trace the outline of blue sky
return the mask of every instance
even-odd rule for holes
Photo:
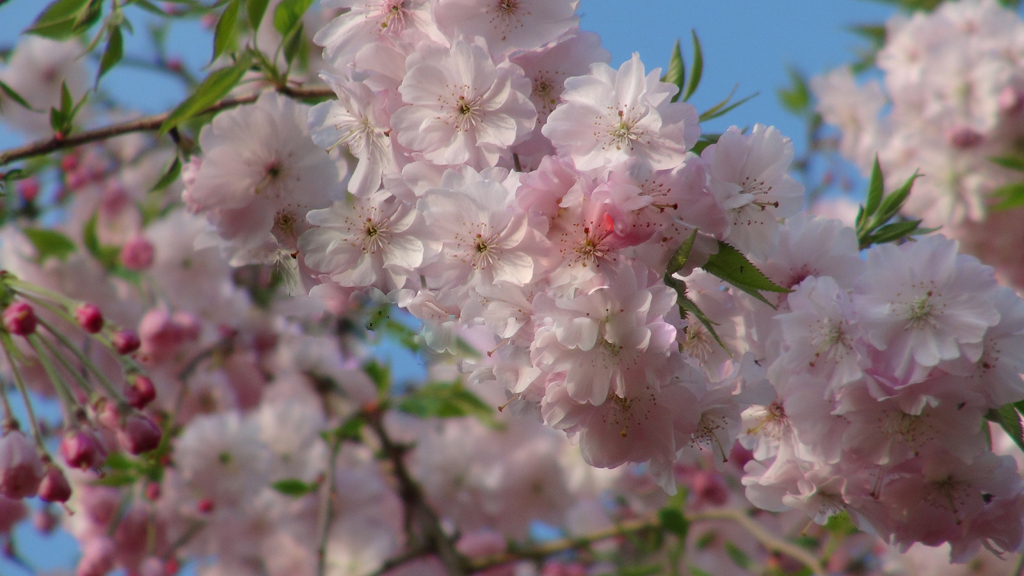
[[[695,29],[703,45],[706,66],[701,86],[692,101],[701,111],[720,101],[738,84],[737,97],[757,92],[761,94],[724,118],[704,126],[706,132],[720,132],[730,125],[750,126],[756,123],[772,124],[793,138],[798,150],[804,146],[802,122],[782,109],[774,92],[787,82],[786,67],[791,65],[812,75],[853,60],[854,50],[864,43],[845,29],[854,24],[879,23],[892,14],[888,5],[861,0],[582,0],[582,27],[600,33],[617,66],[637,51],[649,69],[666,65],[675,38],[682,38],[685,57],[691,63],[690,29]],[[161,112],[178,103],[185,95],[182,84],[159,74],[121,66],[104,79],[103,88],[131,106],[148,113]],[[19,546],[39,569],[69,566],[75,555],[73,542],[67,534],[41,540],[30,527],[18,531]],[[197,73],[210,57],[211,35],[194,22],[186,22],[170,37],[170,49]],[[43,0],[9,0],[0,7],[0,46],[10,47],[44,4]],[[137,23],[135,35],[126,37],[126,52],[149,58],[153,55],[143,26]],[[20,137],[0,128],[0,149],[21,143]],[[26,573],[0,558],[0,575],[18,575]],[[139,19],[141,11],[128,12],[129,18]]]

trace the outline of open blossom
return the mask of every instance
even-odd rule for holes
[[[320,103],[309,110],[309,128],[311,137],[316,144],[329,150],[339,146],[345,147],[359,161],[350,177],[348,187],[349,191],[359,197],[368,194],[380,188],[382,174],[396,169],[389,132],[388,117],[384,107],[384,100],[376,95],[364,83],[348,82],[326,72],[320,75],[336,93],[338,100]]]
[[[324,48],[324,56],[329,62],[346,63],[361,49],[378,42],[395,42],[404,35],[414,41],[438,34],[433,26],[429,0],[325,0],[323,8],[346,10],[314,35],[313,41]]]
[[[312,209],[327,207],[340,187],[338,168],[326,153],[311,140],[307,131],[306,108],[275,92],[264,92],[254,105],[241,107],[221,113],[199,135],[204,154],[193,184],[183,193],[186,204],[194,213],[206,213],[218,236],[214,243],[224,246],[233,256],[232,265],[248,263],[279,248],[294,250],[298,237],[305,228],[305,213]]]
[[[639,158],[656,169],[670,169],[681,163],[687,150],[693,147],[701,133],[697,111],[691,104],[670,100],[679,91],[675,85],[659,81],[660,68],[647,75],[638,54],[634,53],[632,58],[621,65],[617,71],[602,63],[593,63],[589,75],[566,79],[562,102],[550,115],[542,133],[552,141],[560,156],[570,157],[580,170],[589,170],[615,164],[632,157]]]
[[[305,262],[311,269],[328,275],[334,283],[346,287],[362,287],[375,286],[387,292],[403,286],[424,257],[424,244],[414,233],[417,214],[409,204],[401,202],[382,188],[362,198],[351,197],[344,201],[335,202],[330,208],[310,211],[307,218],[314,227],[303,234],[299,241],[299,249],[305,256]]]
[[[997,287],[992,269],[982,265],[973,257],[956,254],[957,242],[937,236],[930,236],[899,246],[888,244],[873,247],[867,254],[867,270],[860,280],[860,293],[853,296],[867,338],[874,347],[885,352],[897,376],[908,375],[962,355],[975,361],[983,351],[981,343],[987,329],[998,322],[999,314],[995,306]]]
[[[496,165],[503,158],[508,159],[508,147],[526,138],[535,125],[537,113],[529,99],[530,83],[518,66],[505,62],[495,65],[482,41],[459,38],[454,41],[450,50],[439,46],[422,45],[420,50],[410,55],[406,63],[408,72],[399,89],[406,106],[394,112],[391,122],[399,143],[422,154],[427,159],[438,164],[456,165],[466,163],[479,169]]]
[[[428,191],[419,201],[418,206],[429,229],[436,235],[442,245],[438,257],[425,267],[425,272],[437,281],[433,285],[447,287],[463,284],[472,286],[500,281],[523,287],[533,279],[536,266],[535,259],[544,253],[543,222],[521,210],[515,202],[514,189],[517,183],[516,174],[499,169],[487,170],[478,175],[469,168],[458,174],[451,170],[442,180],[441,187]]]
[[[613,396],[628,397],[635,390],[649,384],[656,386],[670,370],[667,360],[676,335],[676,328],[663,319],[675,303],[676,292],[654,280],[652,272],[638,264],[622,265],[590,281],[597,286],[567,298],[554,298],[540,294],[534,301],[535,340],[530,354],[535,364],[553,373],[565,372],[565,388],[574,401],[600,405]]]
[[[779,219],[795,215],[802,208],[804,187],[787,173],[793,158],[793,144],[775,128],[757,124],[749,134],[742,134],[738,128],[732,127],[721,136],[717,143],[707,147],[701,156],[709,165],[711,191],[725,210],[731,224],[724,238],[742,251],[764,258],[778,243]]]
[[[434,9],[434,15],[440,30],[450,38],[460,36],[479,36],[484,38],[492,52],[497,55],[514,50],[531,50],[553,41],[579,22],[579,18],[575,13],[579,0],[438,0]]]

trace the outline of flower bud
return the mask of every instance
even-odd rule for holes
[[[102,313],[98,307],[93,304],[85,303],[77,308],[75,312],[76,321],[87,333],[94,334],[100,332],[104,324],[104,319]]]
[[[17,188],[20,195],[25,202],[31,202],[35,200],[38,195],[40,188],[39,182],[36,178],[32,177],[20,181]]]
[[[126,386],[124,394],[128,404],[137,409],[142,409],[154,400],[156,396],[156,391],[153,383],[151,379],[143,375],[139,374],[132,379],[131,383]]]
[[[138,335],[134,330],[127,329],[116,332],[112,338],[112,343],[116,351],[120,354],[124,355],[132,353],[139,349],[141,342]]]
[[[72,490],[63,472],[55,465],[51,463],[47,465],[45,473],[42,480],[39,485],[38,494],[41,499],[48,502],[55,502],[64,503],[71,497]]]
[[[205,498],[198,501],[197,508],[200,513],[207,514],[213,511],[215,507],[213,500],[209,498]]]
[[[16,335],[27,336],[35,332],[37,324],[37,319],[31,306],[27,302],[19,301],[13,303],[6,308],[3,313],[3,318],[4,328],[9,332]]]
[[[44,474],[42,461],[35,446],[22,431],[14,429],[6,432],[0,440],[0,494],[13,499],[18,499],[35,496]]]
[[[157,482],[150,482],[146,484],[144,493],[146,498],[151,501],[155,501],[159,499],[161,495],[161,485]]]
[[[50,534],[58,525],[60,520],[59,516],[52,511],[49,507],[34,511],[32,519],[33,527],[39,532],[43,534]]]
[[[116,402],[107,398],[100,398],[94,405],[95,420],[102,426],[111,430],[117,430],[121,424],[121,413]]]
[[[101,441],[91,429],[78,429],[65,434],[60,443],[60,452],[66,463],[72,467],[82,469],[97,469],[103,464],[107,455]]]
[[[76,576],[104,576],[114,568],[116,548],[112,540],[104,536],[89,539],[83,546],[83,553],[76,570]]]
[[[117,429],[117,438],[122,447],[132,454],[137,455],[153,450],[159,446],[162,436],[162,431],[150,418],[140,413],[133,413],[126,417],[122,426]]]
[[[950,131],[947,136],[948,141],[951,146],[955,148],[964,149],[972,148],[981,144],[984,140],[984,136],[972,128],[965,126],[961,126]]]
[[[120,259],[123,266],[128,270],[139,271],[145,270],[151,266],[154,258],[154,247],[144,236],[135,236],[123,245],[120,254]]]

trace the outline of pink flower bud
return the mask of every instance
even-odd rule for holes
[[[86,303],[79,306],[75,311],[75,316],[78,323],[87,333],[94,334],[102,330],[104,323],[104,319],[102,313],[98,307],[93,304]]]
[[[18,185],[18,191],[24,201],[31,202],[35,200],[38,195],[40,188],[39,181],[33,177],[20,181]]]
[[[28,509],[23,500],[17,499],[10,499],[0,495],[0,534],[6,534],[10,532],[15,525],[26,517],[28,513]]]
[[[111,430],[115,430],[119,428],[121,423],[121,413],[115,401],[105,398],[100,398],[94,406],[95,417],[97,422],[102,426]]]
[[[71,467],[83,469],[97,469],[103,464],[107,455],[102,443],[93,431],[86,429],[78,429],[65,434],[60,443],[60,452],[66,463]]]
[[[120,255],[120,259],[123,266],[129,270],[140,271],[149,268],[152,264],[154,257],[154,247],[144,236],[135,236],[122,246]]]
[[[32,307],[28,303],[21,301],[13,303],[6,308],[3,313],[3,321],[5,329],[12,334],[23,336],[27,336],[35,332],[37,324],[37,320]]]
[[[134,330],[127,329],[116,332],[112,338],[112,343],[116,351],[120,354],[125,355],[137,351],[141,345],[141,341],[138,335]]]
[[[70,486],[63,472],[55,465],[51,463],[46,467],[46,471],[39,485],[38,494],[41,499],[48,502],[65,502],[70,498],[72,491]]]
[[[89,539],[83,546],[83,553],[76,570],[76,576],[104,576],[114,568],[116,548],[112,540],[104,536]]]
[[[961,126],[950,131],[947,136],[949,144],[954,148],[965,149],[976,147],[984,141],[984,136],[972,128],[965,126]]]
[[[155,482],[150,482],[146,485],[144,493],[146,498],[151,501],[155,501],[159,499],[161,495],[161,488],[159,483]]]
[[[124,394],[128,404],[137,409],[142,409],[154,400],[156,396],[156,391],[152,380],[147,377],[140,374],[135,376],[130,384],[126,386]]]
[[[198,511],[204,514],[210,513],[215,509],[215,505],[212,499],[208,498],[204,498],[199,501],[197,505]]]
[[[159,446],[162,436],[162,431],[150,418],[140,413],[132,413],[125,418],[123,426],[117,429],[117,438],[122,447],[132,454],[137,455],[153,450]]]
[[[1024,98],[1016,89],[1011,86],[1006,86],[1001,92],[998,97],[998,103],[1000,110],[1007,114],[1014,114],[1020,111],[1024,106]]]
[[[173,574],[173,572],[167,572],[168,564],[156,557],[150,556],[145,559],[140,565],[138,573],[139,576],[166,576],[169,574]]]
[[[35,446],[21,430],[9,430],[0,440],[0,494],[15,499],[30,497],[36,494],[44,473],[42,461]]]
[[[78,167],[80,158],[77,153],[70,153],[61,159],[61,169],[66,172],[75,170]]]

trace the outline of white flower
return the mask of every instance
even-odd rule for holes
[[[434,163],[451,165],[466,164],[479,168],[495,166],[500,159],[509,157],[508,147],[526,138],[536,123],[536,111],[529,99],[530,83],[518,66],[505,62],[495,65],[481,40],[473,42],[458,38],[449,49],[423,46],[409,57],[406,64],[408,72],[399,89],[406,106],[392,114],[391,122],[399,143],[415,151]]]
[[[460,36],[482,36],[492,52],[497,55],[515,50],[532,50],[553,41],[579,22],[579,18],[575,13],[579,0],[438,0],[434,9],[434,16],[440,30],[450,38]]]
[[[310,223],[317,227],[305,232],[298,242],[307,266],[330,276],[331,280],[344,287],[362,287],[375,286],[386,292],[402,287],[422,261],[424,253],[424,244],[414,233],[413,226],[418,215],[412,206],[393,197],[383,188],[361,198],[351,197],[346,201],[335,202],[330,208],[310,211],[307,216]]]
[[[267,483],[271,452],[260,440],[259,427],[252,421],[243,419],[237,412],[227,412],[206,416],[200,416],[190,422],[178,440],[175,450],[175,460],[179,473],[194,493],[197,499],[210,498],[216,506],[240,506],[252,500]]]
[[[794,215],[802,208],[804,187],[786,173],[792,161],[794,152],[791,141],[774,128],[756,124],[750,134],[743,134],[737,127],[730,127],[720,138],[717,143],[707,147],[701,157],[710,164],[711,191],[729,216],[730,227],[724,238],[742,251],[764,258],[773,250],[778,241],[779,219]]]
[[[682,163],[686,152],[695,144],[700,135],[699,116],[694,106],[683,102],[670,102],[671,97],[679,90],[674,85],[659,81],[660,68],[647,75],[638,53],[616,70],[603,63],[593,63],[589,75],[566,79],[562,102],[550,115],[542,131],[554,144],[560,156],[570,156],[579,169],[588,170],[615,164],[631,157],[639,158],[656,169],[670,169]]]
[[[309,128],[312,139],[316,144],[329,150],[342,145],[359,160],[349,180],[348,190],[358,196],[363,196],[380,188],[382,174],[395,170],[395,162],[389,135],[390,131],[387,114],[384,108],[384,99],[375,94],[364,83],[348,82],[326,72],[320,75],[331,87],[339,98],[335,101],[323,102],[309,110]]]

